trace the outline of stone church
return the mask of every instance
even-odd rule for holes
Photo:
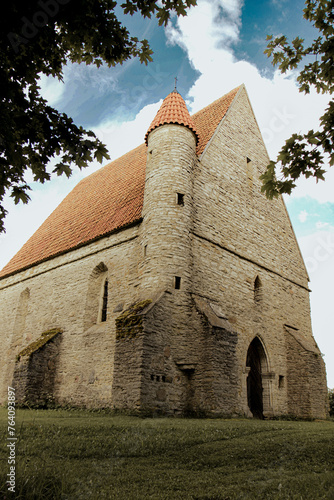
[[[8,385],[16,387],[17,401],[29,405],[65,404],[88,407],[107,407],[140,413],[230,415],[265,417],[284,415],[322,418],[326,416],[327,392],[325,366],[311,329],[308,275],[282,198],[269,201],[261,191],[260,177],[269,160],[246,90],[243,85],[191,116],[181,95],[175,90],[166,97],[145,136],[145,143],[82,180],[54,211],[0,273],[0,325],[1,345],[0,402],[5,404]]]

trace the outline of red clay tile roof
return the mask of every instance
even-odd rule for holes
[[[116,160],[108,164],[83,180],[74,188],[19,251],[0,272],[0,277],[10,275],[90,242],[141,220],[144,192],[147,147],[143,144]],[[187,111],[189,119],[185,116],[186,126],[192,124],[193,130],[197,130],[199,138],[197,149],[198,156],[202,153],[217,127],[227,111],[237,93],[238,87],[191,117]],[[150,128],[156,123],[156,118]]]
[[[151,124],[145,136],[145,141],[147,145],[148,136],[151,131],[160,126],[166,124],[176,124],[183,125],[187,127],[194,132],[196,139],[197,144],[199,139],[198,133],[192,119],[191,118],[185,103],[182,97],[178,92],[174,90],[164,100],[157,114]]]

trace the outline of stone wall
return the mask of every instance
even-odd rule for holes
[[[194,233],[217,242],[229,250],[245,257],[305,287],[308,287],[308,278],[290,222],[282,198],[267,200],[261,189],[260,174],[264,172],[269,159],[245,89],[243,86],[213,137],[202,154],[195,170],[194,189],[194,208],[195,212]]]
[[[117,327],[114,370],[113,403],[117,408],[135,409],[142,412],[153,412],[174,415],[186,414],[191,415],[199,414],[234,415],[243,413],[239,406],[236,346],[238,341],[236,333],[226,319],[219,318],[212,308],[219,309],[217,305],[210,305],[202,299],[192,297],[186,292],[178,290],[171,290],[160,293],[151,300],[136,304],[117,319]],[[191,313],[187,325],[182,322],[183,308]]]
[[[190,291],[192,285],[191,280],[192,258],[191,253],[193,205],[193,169],[196,158],[195,151],[195,135],[186,127],[173,124],[167,124],[152,131],[148,137],[148,147],[145,188],[143,208],[142,239],[143,244],[142,279],[141,288],[156,293],[162,289],[174,288],[176,275],[180,280],[180,289]],[[177,197],[182,194],[182,201]]]
[[[143,404],[145,408],[153,408],[158,412],[177,415],[184,413],[190,413],[197,410],[202,388],[198,387],[193,375],[197,373],[199,357],[206,347],[200,344],[201,338],[201,330],[199,325],[194,325],[192,318],[192,300],[190,295],[187,291],[171,289],[159,295],[152,301],[152,305],[146,314],[144,324],[146,334],[143,353],[143,364],[145,368],[142,391],[143,397]],[[184,321],[184,314],[188,314],[188,321]]]
[[[299,330],[306,339],[312,339],[309,302],[308,277],[282,198],[270,201],[261,192],[260,176],[268,163],[268,157],[244,87],[243,87],[195,167],[194,173],[193,276],[193,292],[197,295],[219,303],[224,315],[237,332],[239,340],[236,349],[239,406],[247,415],[247,377],[246,362],[247,350],[253,338],[258,335],[265,349],[268,365],[263,384],[267,386],[268,408],[275,414],[283,414],[289,411],[286,382],[288,377],[286,342],[283,325],[290,325]],[[320,364],[312,371],[316,386],[326,388],[324,367]],[[317,399],[317,389],[310,391],[311,406],[318,407],[318,415],[323,415],[323,403]],[[261,283],[260,293],[254,291],[257,276]]]
[[[0,358],[1,393],[0,401],[4,402],[7,389],[13,377],[16,355],[39,337],[45,331],[56,327],[63,331],[59,355],[59,362],[54,387],[54,397],[57,402],[89,406],[111,406],[113,374],[113,363],[115,340],[115,318],[136,299],[139,284],[138,267],[139,258],[138,225],[33,267],[25,271],[1,280],[0,324],[2,344],[2,354]],[[109,282],[108,317],[106,322],[100,322],[99,313],[101,306],[103,279],[107,274]],[[24,306],[22,299],[24,293]]]
[[[23,404],[29,406],[47,406],[54,403],[54,389],[59,363],[59,348],[61,340],[61,330],[56,329],[48,332],[44,332],[40,338],[25,348],[18,356],[15,363],[12,385],[16,390],[16,403]]]
[[[303,417],[325,418],[327,414],[328,397],[326,387],[326,381],[323,360],[315,343],[311,340],[307,340],[296,330],[289,327],[285,327],[287,354],[287,378],[288,414]]]

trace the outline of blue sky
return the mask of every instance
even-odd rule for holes
[[[302,132],[318,126],[318,120],[329,99],[314,93],[306,97],[298,92],[295,74],[281,75],[272,67],[269,59],[263,53],[266,47],[266,34],[286,34],[290,40],[297,35],[310,41],[317,32],[302,16],[304,1],[270,0],[198,0],[198,6],[191,9],[187,18],[174,18],[166,29],[158,26],[155,20],[145,20],[137,15],[123,19],[133,35],[148,39],[154,52],[154,61],[147,66],[133,60],[115,68],[68,65],[64,71],[64,83],[42,78],[42,92],[52,105],[71,116],[78,125],[93,129],[107,145],[113,159],[143,142],[144,135],[162,100],[174,88],[174,76],[178,77],[178,89],[187,102],[190,112],[195,112],[238,85],[245,83],[270,157],[274,158],[285,140],[294,132]],[[332,304],[334,275],[334,172],[329,170],[325,182],[316,184],[311,180],[301,180],[292,196],[285,199],[292,223],[310,275],[312,318],[314,333],[327,363],[329,386],[334,387],[333,331],[334,315]],[[7,234],[0,236],[0,267],[4,265],[81,178],[97,169],[101,165],[93,164],[82,172],[76,170],[70,180],[58,178],[43,186],[33,183],[32,202],[27,206],[15,206],[8,200]]]
[[[293,225],[296,233],[299,237],[311,234],[318,230],[324,229],[334,225],[334,203],[326,202],[327,203],[322,203],[309,196],[304,196],[306,197],[292,198],[288,203],[289,211],[293,218]]]
[[[140,39],[147,38],[154,52],[153,61],[148,67],[141,64],[138,60],[128,61],[124,65],[113,68],[104,67],[97,70],[93,67],[80,66],[76,65],[65,72],[66,93],[56,105],[58,109],[71,115],[75,121],[86,127],[94,127],[111,116],[129,119],[134,118],[143,106],[156,102],[170,92],[174,82],[174,77],[178,76],[178,90],[185,97],[199,74],[193,66],[180,46],[168,44],[164,30],[153,20],[145,19],[138,15],[130,16],[121,16],[130,32]],[[241,14],[239,36],[232,45],[236,59],[252,62],[265,74],[272,75],[274,71],[269,59],[264,53],[266,46],[266,35],[283,33],[289,36],[301,35],[309,41],[315,31],[309,22],[303,19],[301,13],[304,3],[299,0],[293,2],[259,1],[249,0],[244,3]],[[223,10],[220,9],[220,19],[217,18],[217,23],[223,22],[224,16]],[[144,87],[143,82],[148,82],[149,91]],[[175,17],[172,22],[176,22]]]

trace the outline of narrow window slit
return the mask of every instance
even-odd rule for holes
[[[175,276],[175,285],[174,283],[175,289],[180,289],[181,287],[181,277]]]
[[[107,314],[108,296],[108,279],[106,279],[104,283],[104,288],[103,299],[101,317],[101,322],[105,322],[107,319]]]
[[[262,298],[262,284],[260,279],[259,276],[257,276],[254,282],[254,301],[257,303],[261,302]]]

